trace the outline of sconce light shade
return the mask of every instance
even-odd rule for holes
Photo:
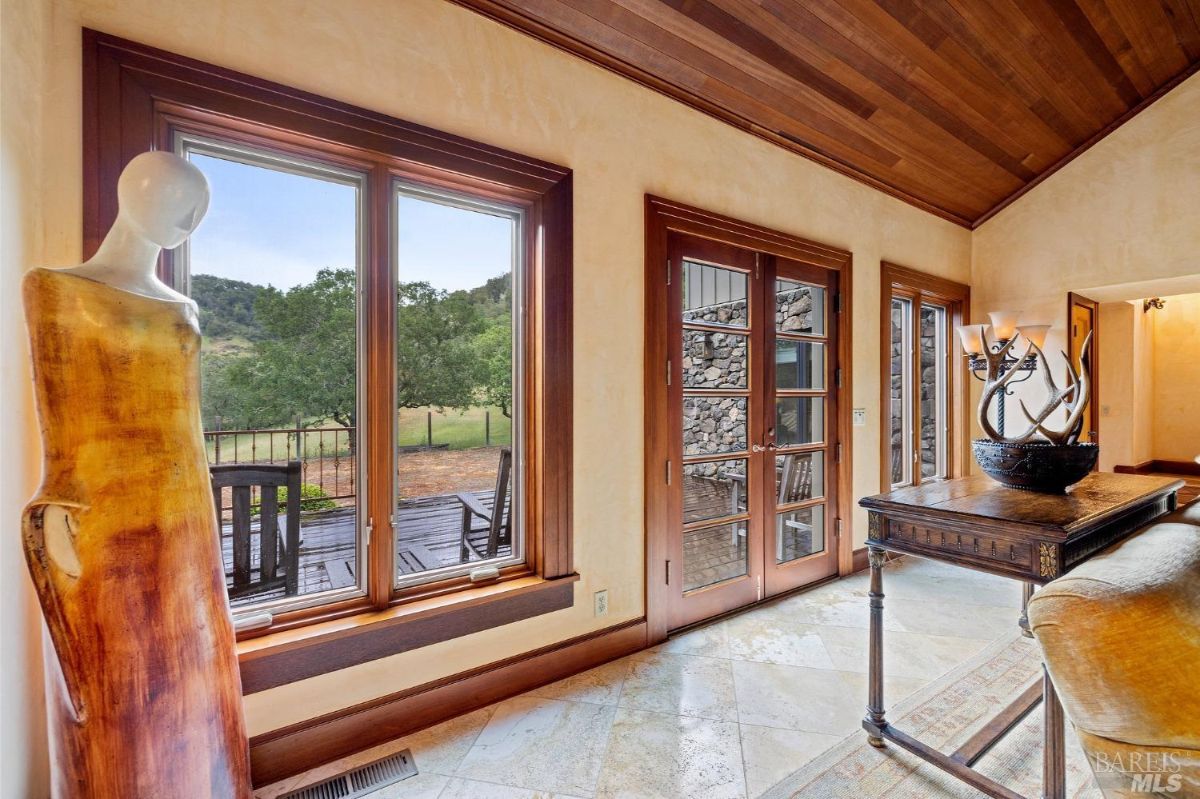
[[[984,348],[983,339],[983,333],[986,325],[978,324],[973,325],[965,325],[957,327],[957,331],[960,337],[964,351],[969,355],[977,355],[983,352]]]
[[[1040,350],[1044,347],[1045,340],[1051,325],[1024,325],[1018,327],[1017,330],[1025,339],[1034,345]]]
[[[1013,338],[1016,330],[1017,318],[1017,313],[1010,311],[995,311],[988,314],[992,323],[993,333],[998,340],[1007,341]]]

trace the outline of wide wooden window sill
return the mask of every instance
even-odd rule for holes
[[[244,695],[253,693],[528,618],[573,606],[573,583],[580,578],[575,574],[549,580],[534,576],[510,580],[347,617],[240,641],[237,646]]]

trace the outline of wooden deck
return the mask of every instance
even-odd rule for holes
[[[400,575],[460,564],[459,546],[463,507],[452,495],[420,498],[403,502],[398,513],[397,569]],[[347,508],[302,515],[299,561],[299,593],[304,595],[348,586],[356,584],[357,550],[355,511]],[[228,584],[232,584],[232,543],[230,526],[224,525],[222,532],[222,553]],[[238,606],[283,596],[281,589],[242,597],[231,603]],[[252,526],[252,569],[259,569],[259,534],[256,519]],[[481,504],[490,510],[493,500],[491,491],[474,493]],[[506,556],[512,550],[507,546],[501,546],[499,556]]]

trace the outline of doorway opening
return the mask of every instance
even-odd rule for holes
[[[1100,332],[1094,340],[1092,372],[1098,391],[1093,400],[1092,417],[1094,438],[1100,445],[1100,471],[1108,471],[1178,475],[1190,481],[1179,497],[1185,501],[1200,495],[1200,416],[1194,412],[1195,397],[1200,396],[1200,364],[1194,356],[1200,349],[1200,275],[1185,278],[1093,288],[1071,295],[1073,301],[1080,293],[1095,302],[1094,318]],[[1074,356],[1079,321],[1077,306],[1072,304],[1068,330]]]

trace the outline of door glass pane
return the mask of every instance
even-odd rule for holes
[[[683,520],[685,524],[746,513],[747,507],[747,461],[743,459],[683,465]]]
[[[748,336],[735,334],[684,329],[682,334],[683,348],[682,371],[684,388],[746,388],[747,381]]]
[[[779,506],[824,496],[824,451],[817,452],[793,453],[776,456],[776,496]]]
[[[890,377],[891,381],[889,418],[891,463],[891,478],[893,485],[903,485],[911,482],[911,435],[910,431],[911,407],[911,368],[911,301],[895,297],[892,301],[890,321]]]
[[[920,439],[921,478],[943,477],[947,474],[946,461],[946,407],[948,388],[946,377],[947,329],[945,318],[946,310],[942,306],[922,305],[920,313],[920,360],[921,364],[920,385],[921,420]]]
[[[824,505],[817,505],[806,508],[776,514],[777,524],[776,559],[778,563],[783,563],[825,550]]]
[[[684,260],[682,277],[683,321],[697,323],[745,328],[749,326],[746,274],[735,270]]]
[[[818,342],[776,339],[776,386],[780,389],[823,389],[825,385],[825,344]]]
[[[780,446],[800,445],[824,441],[824,397],[778,397],[776,401],[776,443]]]
[[[187,289],[200,309],[202,419],[208,459],[236,487],[222,489],[218,514],[226,583],[234,609],[360,585],[358,502],[358,290],[361,176],[298,160],[282,162],[276,156],[221,143],[181,139],[178,150],[204,173],[212,189],[211,207],[205,220],[180,253],[187,270]],[[283,471],[291,463],[299,463],[300,496],[288,496],[285,487],[263,489],[253,473],[267,466]],[[299,517],[298,535],[288,521]]]
[[[394,199],[396,291],[396,343],[398,439],[396,445],[395,579],[406,585],[469,571],[483,563],[501,565],[522,559],[521,400],[513,351],[521,336],[514,303],[521,281],[519,266],[520,217],[517,212],[456,196],[398,185]]]
[[[685,455],[705,455],[748,450],[746,426],[747,402],[746,397],[704,397],[695,396],[683,398],[683,446]]]
[[[684,562],[683,591],[687,592],[746,574],[748,562],[747,553],[747,522],[739,522],[683,532],[683,556]]]
[[[806,285],[798,282],[779,278],[776,282],[775,308],[777,329],[782,332],[822,336],[826,334],[825,315],[826,289],[819,287]]]

